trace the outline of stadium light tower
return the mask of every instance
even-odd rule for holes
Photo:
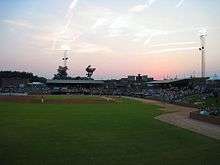
[[[57,70],[58,73],[54,75],[54,79],[66,79],[68,76],[67,72],[68,68],[67,66],[68,56],[67,58],[68,51],[71,51],[70,47],[67,45],[63,45],[60,47],[61,48],[57,50],[65,52],[64,53],[62,58],[63,62],[63,66],[59,66]]]
[[[64,63],[64,67],[67,67],[67,63],[68,57],[67,56],[68,50],[64,50],[64,54],[62,59]]]
[[[68,56],[66,55],[68,55],[68,51],[71,51],[70,47],[67,45],[62,45],[61,47],[61,51],[64,51],[63,58],[62,57],[64,67],[67,67]]]
[[[199,31],[200,35],[201,47],[199,49],[201,52],[201,77],[205,77],[206,75],[206,70],[205,72],[206,68],[206,58],[205,60],[206,56],[207,48],[206,49],[206,44],[207,30],[206,29],[202,29]]]

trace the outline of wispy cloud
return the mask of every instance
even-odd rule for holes
[[[173,42],[175,43],[171,43],[159,44],[150,45],[149,47],[162,47],[173,46],[186,45],[199,44],[199,42]]]
[[[108,33],[109,31],[109,35],[107,36],[112,37],[116,37],[128,34],[128,31],[131,30],[132,25],[131,27],[132,18],[128,15],[128,16],[121,15],[123,16],[120,16],[114,20],[113,20],[109,26]]]
[[[144,44],[145,46],[149,44],[154,37],[159,36],[167,35],[171,33],[171,31],[164,30],[158,29],[154,28],[156,29],[144,28],[142,28],[137,31],[136,32],[134,35],[134,39],[133,39],[134,41],[138,40],[136,41],[144,40]]]
[[[92,25],[91,29],[95,30],[99,28],[109,24],[109,19],[105,18],[98,18],[94,24]]]
[[[8,20],[3,20],[2,22],[14,28],[20,28],[33,29],[34,27],[31,23],[26,20],[14,20],[6,19]]]
[[[176,8],[180,8],[183,4],[185,0],[180,0],[176,6]]]
[[[74,36],[69,34],[68,32],[74,15],[74,11],[79,1],[80,0],[72,0],[72,1],[69,6],[65,17],[66,17],[66,22],[63,29],[60,31],[54,39],[52,46],[53,51],[54,50],[56,49],[56,45],[57,45],[62,42],[63,44],[58,46],[62,47],[60,46],[65,45],[66,45],[70,42],[71,42],[77,38],[77,37]]]
[[[155,50],[146,52],[146,54],[158,54],[170,52],[186,51],[193,50],[198,50],[198,47],[187,47],[183,48],[172,48],[159,50]]]
[[[96,44],[84,42],[83,43],[79,43],[75,45],[74,46],[74,52],[79,53],[90,53],[88,54],[93,53],[112,53],[113,51],[113,50],[106,46],[104,46]]]
[[[159,0],[147,0],[145,3],[145,4],[136,5],[130,8],[129,11],[132,12],[138,12],[136,13],[144,11],[145,9],[151,7],[153,4],[154,3]],[[178,0],[178,2],[175,7],[178,8],[179,8],[183,5],[185,0]]]
[[[147,7],[144,5],[137,5],[135,6],[130,9],[129,10],[129,11],[134,12],[141,12]]]
[[[74,11],[77,5],[78,1],[79,0],[73,0],[69,6],[68,10],[66,14],[66,17],[67,21],[65,27],[64,31],[65,29],[66,31],[69,27],[71,23],[74,13]]]
[[[144,3],[146,4],[140,5],[136,5],[129,9],[129,11],[134,12],[141,12],[147,8],[148,8],[157,0],[148,0]]]

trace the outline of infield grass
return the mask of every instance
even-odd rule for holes
[[[78,104],[74,105],[68,104],[29,104],[0,102],[0,165],[20,164],[24,165],[55,164],[72,164],[76,165],[91,164],[98,165],[119,164],[130,165],[128,164],[139,165],[146,164],[151,165],[164,164],[173,165],[175,164],[180,165],[184,164],[189,165],[198,165],[202,164],[215,165],[219,164],[220,160],[220,142],[162,122],[153,118],[162,113],[158,106],[145,104],[131,100],[120,99],[118,102],[105,104]]]

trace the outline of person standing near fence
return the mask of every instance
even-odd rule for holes
[[[42,94],[41,98],[41,102],[43,105],[44,101],[44,96]]]

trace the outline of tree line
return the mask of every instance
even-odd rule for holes
[[[33,75],[33,73],[26,72],[12,71],[0,71],[0,78],[20,78],[27,79],[31,82],[39,82],[44,83],[46,82],[46,78],[42,77],[39,77],[35,75]]]

